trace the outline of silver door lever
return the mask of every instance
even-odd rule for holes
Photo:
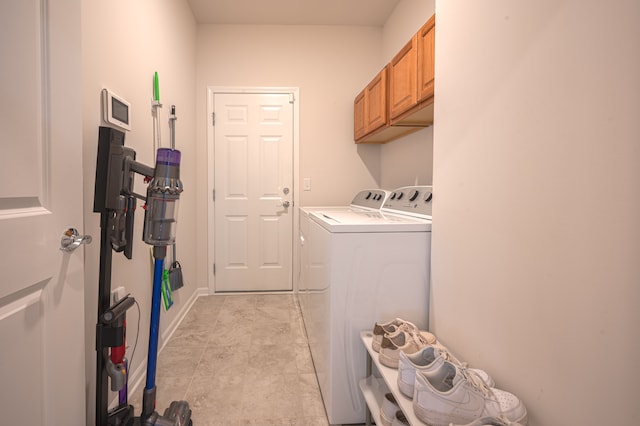
[[[67,252],[71,252],[83,244],[90,244],[92,241],[92,237],[89,235],[80,235],[76,228],[68,228],[63,234],[61,238],[61,243],[60,250]]]

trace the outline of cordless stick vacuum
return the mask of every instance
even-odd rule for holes
[[[124,146],[124,133],[109,127],[100,127],[96,173],[94,212],[101,213],[101,240],[98,306],[98,319],[96,327],[96,426],[119,425],[129,426],[146,425],[169,426],[192,426],[191,411],[186,401],[173,401],[161,417],[155,410],[156,387],[155,382],[160,314],[161,287],[167,246],[174,243],[178,201],[183,188],[179,176],[180,152],[173,149],[160,148],[157,152],[155,169],[135,161],[135,150]],[[128,259],[132,259],[132,244],[136,198],[145,201],[144,242],[152,246],[155,260],[152,293],[152,303],[146,385],[144,389],[142,415],[134,418],[132,406],[128,404],[126,390],[128,373],[127,361],[124,357],[125,332],[124,327],[126,312],[136,301],[129,295],[111,305],[111,272],[113,252],[123,252]],[[133,187],[135,173],[142,175],[149,182],[146,197],[135,193]],[[108,410],[108,383],[110,378],[112,391],[120,391],[118,407]]]

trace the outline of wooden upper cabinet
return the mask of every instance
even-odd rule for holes
[[[392,120],[417,104],[417,36],[414,36],[400,51],[391,61],[389,65],[389,115]]]
[[[435,14],[425,24],[397,54],[391,61],[356,97],[354,103],[354,138],[357,143],[385,143],[433,124],[434,96],[434,70]]]
[[[434,92],[434,62],[435,40],[435,14],[425,24],[400,51],[390,62],[389,83],[389,112],[391,124],[406,124],[406,119],[416,111],[424,107],[423,102],[433,98]],[[410,122],[419,123],[423,121],[413,119],[419,117],[410,117]]]
[[[426,100],[434,96],[434,73],[435,51],[435,14],[427,22],[419,31],[417,35],[418,47],[418,102]]]
[[[364,115],[365,113],[365,89],[356,96],[354,103],[354,140],[358,141],[360,139],[366,134],[365,121]]]
[[[362,92],[357,95],[354,101],[354,138],[356,142],[360,142],[362,138],[388,125],[387,98],[387,69],[385,66],[371,81]]]
[[[365,127],[366,133],[372,132],[388,124],[387,103],[387,68],[383,68],[380,72],[365,88],[365,97],[364,101],[365,105]]]

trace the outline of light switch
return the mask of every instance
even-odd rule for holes
[[[310,191],[311,189],[311,179],[309,178],[304,178],[303,181],[303,190],[306,191]]]

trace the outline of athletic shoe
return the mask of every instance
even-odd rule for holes
[[[450,426],[522,426],[521,424],[516,422],[512,422],[502,417],[483,417],[465,425],[455,425],[451,422]]]
[[[426,332],[408,332],[400,329],[395,333],[385,335],[382,340],[379,355],[379,360],[381,364],[391,368],[398,368],[399,355],[401,351],[409,354],[414,353],[428,345],[436,342],[436,338],[433,334]]]
[[[399,406],[394,396],[390,393],[385,393],[381,406],[380,412],[381,424],[385,426],[391,426],[394,418],[395,418],[396,412],[400,410]]]
[[[385,334],[390,334],[395,333],[400,325],[406,323],[412,326],[414,325],[399,318],[395,318],[395,319],[386,323],[380,323],[376,322],[373,329],[372,348],[375,352],[379,352],[382,339]]]
[[[526,425],[527,419],[527,411],[522,402],[514,395],[508,392],[489,387],[480,379],[476,373],[468,369],[459,367],[446,360],[438,370],[430,372],[417,371],[413,399],[413,407],[415,415],[422,421],[432,426],[447,426],[451,423],[458,424],[465,424],[484,417],[503,417],[509,421]]]
[[[402,411],[398,410],[395,414],[395,416],[391,426],[409,426],[410,424]]]
[[[434,340],[435,342],[435,336],[427,331],[420,331],[416,325],[400,318],[395,318],[395,319],[386,323],[375,323],[373,331],[372,348],[375,352],[379,352],[383,337],[387,334],[394,334],[398,332],[398,330],[403,330],[410,333],[421,333],[425,339],[429,341]]]
[[[402,351],[399,355],[397,384],[401,393],[411,399],[413,397],[416,371],[431,372],[440,368],[445,360],[462,367],[466,367],[448,352],[444,346],[429,345],[424,348],[412,354],[407,354]],[[491,387],[495,384],[493,380],[485,371],[477,369],[471,369],[480,377],[487,386]]]

